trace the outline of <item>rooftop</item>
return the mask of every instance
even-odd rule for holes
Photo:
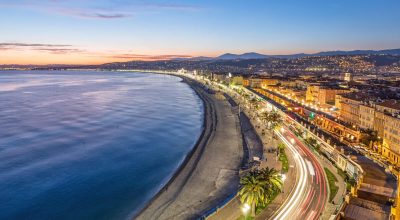
[[[396,100],[390,99],[392,100],[386,100],[380,103],[377,103],[377,105],[393,109],[400,110],[400,100]]]
[[[349,93],[341,94],[342,97],[358,101],[374,101],[379,98],[374,93],[358,92],[352,92],[354,93]]]

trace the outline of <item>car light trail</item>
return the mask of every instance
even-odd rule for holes
[[[289,196],[281,207],[271,218],[276,220],[287,219],[318,219],[323,210],[327,198],[326,183],[325,177],[323,173],[324,171],[313,153],[286,128],[282,128],[275,132],[276,134],[292,153],[297,173],[295,185]]]
[[[306,186],[307,180],[306,176],[307,172],[305,162],[303,158],[299,156],[297,156],[295,161],[300,172],[299,179],[299,184],[297,184],[293,194],[290,199],[282,208],[274,219],[285,219],[287,216],[293,209],[298,203],[299,201],[302,197],[302,193],[303,193]],[[280,132],[276,132],[276,133],[286,145],[292,151],[294,155],[299,155],[299,154],[296,148],[288,141],[283,136]]]
[[[306,162],[310,173],[310,175],[315,176],[315,172],[313,166],[311,162],[307,160]]]

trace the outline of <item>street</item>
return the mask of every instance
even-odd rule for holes
[[[287,127],[283,126],[280,131],[276,132],[278,136],[285,144],[294,156],[296,165],[297,173],[296,185],[294,189],[292,189],[291,195],[285,202],[277,212],[273,215],[272,219],[318,219],[323,211],[328,196],[327,185],[323,168],[322,168],[317,159],[313,154]]]

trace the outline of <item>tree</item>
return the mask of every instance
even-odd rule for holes
[[[265,203],[265,188],[266,182],[264,181],[260,178],[261,176],[254,172],[250,172],[250,173],[242,178],[241,178],[240,182],[242,186],[242,188],[239,192],[240,198],[241,203],[250,205],[251,209],[251,215],[255,217],[255,211],[257,206]]]
[[[251,108],[255,108],[253,109],[257,110],[259,106],[258,107],[259,100],[255,99],[257,98],[252,98],[251,100],[250,98],[250,102],[249,100]]]
[[[269,169],[271,168],[266,167],[258,171],[260,175],[262,180],[265,181],[265,189],[267,193],[266,196],[267,198],[271,199],[271,196],[277,192],[280,192],[282,188],[283,184],[283,182],[281,176],[279,172],[273,168]]]
[[[283,151],[285,147],[285,144],[281,143],[280,142],[277,146],[278,149],[281,153],[282,149]]]
[[[271,123],[271,129],[275,129],[277,126],[283,122],[281,115],[276,111],[271,111],[270,115],[270,119],[269,119]]]
[[[250,171],[248,175],[244,176],[240,181],[242,188],[239,192],[240,197],[240,201],[244,204],[248,204],[251,208],[252,216],[255,216],[255,210],[258,205],[264,205],[271,200],[274,194],[281,191],[283,184],[281,177],[278,171],[273,168],[267,168],[269,167],[258,170],[254,170]]]
[[[270,112],[264,111],[260,113],[259,116],[261,120],[265,123],[269,122],[268,121],[269,113]]]
[[[260,117],[264,122],[269,123],[270,126],[269,126],[272,130],[276,128],[277,126],[283,122],[281,115],[276,111],[269,111],[271,112],[264,111],[266,112],[261,113]]]

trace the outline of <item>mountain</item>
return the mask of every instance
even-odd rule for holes
[[[238,54],[234,54],[228,53],[222,55],[215,58],[214,59],[224,60],[239,59],[264,59],[270,57],[267,55],[265,55],[253,52],[249,52],[251,53]]]
[[[390,55],[400,55],[400,49],[388,49],[386,50],[362,50],[344,51],[333,51],[321,52],[314,54],[309,54],[312,56],[323,56],[342,55],[377,55],[381,54]]]
[[[241,54],[235,54],[227,53],[214,58],[209,58],[212,59],[226,60],[245,59],[254,59],[277,58],[283,58],[292,59],[304,57],[309,56],[324,56],[347,55],[377,55],[381,54],[390,55],[400,55],[400,49],[388,49],[386,50],[364,50],[342,51],[328,51],[311,54],[307,54],[303,53],[286,55],[266,55],[253,52]],[[207,59],[207,57],[206,56],[203,60]]]
[[[225,53],[225,54],[215,57],[207,57],[203,56],[188,58],[176,58],[173,60],[182,61],[187,60],[194,61],[230,60],[242,60],[257,59],[276,58],[291,59],[295,59],[310,56],[325,56],[348,55],[377,55],[381,54],[390,55],[400,55],[400,49],[388,49],[386,50],[361,50],[343,51],[337,50],[339,51],[327,51],[310,54],[303,53],[284,55],[268,55],[252,52],[240,54]]]

